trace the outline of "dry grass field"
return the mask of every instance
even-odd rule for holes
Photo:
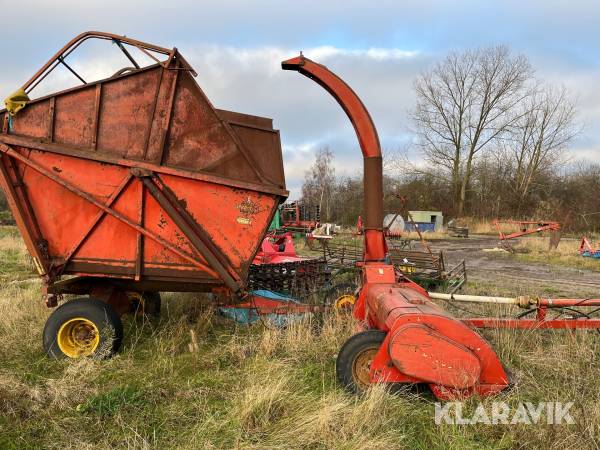
[[[521,240],[516,247],[517,252],[516,257],[522,261],[531,262],[540,262],[553,265],[575,267],[583,269],[587,269],[600,272],[600,260],[592,258],[580,256],[578,252],[580,245],[580,239],[562,239],[556,249],[549,250],[549,237],[528,237]]]
[[[124,318],[125,340],[120,354],[109,360],[49,360],[43,353],[40,339],[44,322],[50,312],[40,300],[39,283],[31,272],[24,246],[13,228],[2,228],[0,237],[0,449],[49,448],[126,448],[363,449],[596,448],[600,446],[600,335],[594,331],[531,331],[515,332],[492,330],[484,333],[515,377],[515,388],[494,398],[467,400],[464,411],[471,413],[480,401],[488,407],[496,400],[510,403],[548,401],[573,402],[573,425],[435,425],[434,418],[435,401],[430,395],[405,392],[392,393],[378,386],[359,398],[348,394],[336,384],[334,370],[336,352],[354,328],[350,317],[334,313],[311,318],[280,331],[260,325],[240,327],[219,316],[201,296],[186,294],[165,294],[161,319]],[[481,294],[527,294],[523,287],[477,283],[464,287],[466,292]],[[515,313],[501,308],[485,312],[495,315]]]

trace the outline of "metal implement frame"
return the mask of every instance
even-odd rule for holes
[[[600,329],[600,319],[594,318],[555,319],[546,319],[547,308],[541,307],[536,309],[536,319],[514,319],[492,318],[475,318],[463,319],[463,322],[468,324],[477,328],[516,329]]]
[[[496,297],[439,293],[433,292],[428,292],[429,298],[443,300],[452,303],[460,302],[465,303],[493,304],[500,305],[513,305],[528,309],[523,313],[519,314],[516,318],[500,318],[482,317],[460,319],[465,323],[477,328],[526,329],[600,329],[600,318],[590,317],[600,311],[600,299],[571,299],[531,298],[526,296],[516,297]],[[547,314],[552,310],[559,310],[567,312],[578,316],[570,318],[549,318]],[[591,311],[583,311],[578,308],[596,308]],[[534,314],[536,318],[527,318],[525,317]]]
[[[399,274],[409,277],[422,286],[442,286],[450,292],[456,292],[466,283],[467,277],[466,265],[464,260],[459,262],[449,270],[446,270],[443,252],[436,253],[423,251],[418,251],[390,246],[389,250],[389,260]],[[334,270],[356,269],[364,259],[364,253],[360,247],[338,243],[331,239],[318,239],[321,245],[322,259]]]
[[[560,231],[560,223],[548,221],[527,221],[505,220],[494,219],[492,223],[498,231],[500,240],[503,241],[531,234],[540,233],[546,231]],[[521,231],[508,234],[503,233],[500,228],[500,224],[509,224],[521,226]]]
[[[331,272],[324,260],[320,259],[309,259],[305,260],[271,263],[250,266],[248,278],[248,290],[252,291],[264,289],[283,294],[305,299],[323,287],[329,285]]]
[[[595,258],[600,258],[600,243],[596,243],[594,246],[587,237],[583,237],[578,252],[581,256]]]
[[[320,206],[315,206],[305,205],[298,201],[295,201],[290,203],[285,203],[280,206],[281,222],[281,228],[284,230],[307,233],[312,231],[320,225]]]
[[[108,40],[116,43],[120,49],[134,65],[136,70],[141,68],[122,44],[127,44],[133,46],[164,67],[168,68],[170,62],[176,54],[183,64],[182,69],[190,71],[195,77],[197,74],[193,69],[178,53],[176,48],[172,49],[165,48],[123,36],[104,32],[93,31],[89,31],[80,34],[70,41],[63,47],[30,78],[22,87],[23,91],[29,93],[55,69],[58,65],[62,64],[78,78],[83,84],[87,84],[70,66],[66,64],[65,59],[82,44],[86,41],[92,39]],[[168,56],[164,62],[159,61],[150,51]]]

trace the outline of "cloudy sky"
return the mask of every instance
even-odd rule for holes
[[[59,48],[75,35],[86,30],[99,30],[122,34],[166,47],[176,46],[197,70],[199,83],[216,107],[271,117],[281,132],[288,186],[294,197],[298,194],[304,172],[310,165],[316,148],[328,146],[335,151],[337,173],[354,174],[361,168],[360,158],[352,128],[338,105],[318,86],[297,73],[280,71],[280,61],[296,55],[299,51],[333,69],[357,91],[373,115],[384,149],[405,148],[412,139],[406,116],[415,101],[412,85],[414,78],[449,51],[499,44],[504,44],[529,57],[539,78],[567,87],[578,100],[579,120],[584,126],[584,132],[570,151],[574,158],[600,161],[600,3],[595,1],[561,1],[543,0],[490,2],[476,1],[274,1],[96,0],[0,0],[2,59],[0,66],[0,98],[4,98],[24,82]],[[102,72],[104,61],[89,59],[87,70]],[[410,159],[418,160],[418,154],[410,153]]]

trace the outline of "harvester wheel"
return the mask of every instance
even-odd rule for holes
[[[356,394],[360,393],[367,389],[370,384],[370,369],[371,363],[386,337],[386,333],[378,330],[368,330],[354,335],[347,340],[339,351],[336,362],[336,374],[339,382],[349,391]]]
[[[86,357],[107,358],[111,356],[119,349],[123,336],[123,326],[120,318],[111,306],[106,303],[96,299],[79,298],[65,303],[57,308],[48,318],[45,325],[43,335],[43,343],[44,349],[48,356],[56,358],[61,358],[65,357],[74,358]]]
[[[344,294],[337,298],[334,304],[336,310],[342,311],[351,310],[352,310],[356,301],[356,297],[354,295],[350,294]]]

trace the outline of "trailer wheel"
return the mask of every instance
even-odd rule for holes
[[[45,325],[43,335],[43,343],[44,349],[48,356],[56,358],[74,358],[87,357],[106,358],[112,356],[120,347],[123,336],[123,328],[121,320],[112,307],[106,303],[96,299],[81,298],[70,301],[57,308],[48,318]]]
[[[370,384],[370,369],[371,363],[386,337],[386,333],[378,330],[368,330],[354,335],[345,342],[337,356],[336,365],[336,374],[339,382],[349,391],[356,394],[363,392]]]

